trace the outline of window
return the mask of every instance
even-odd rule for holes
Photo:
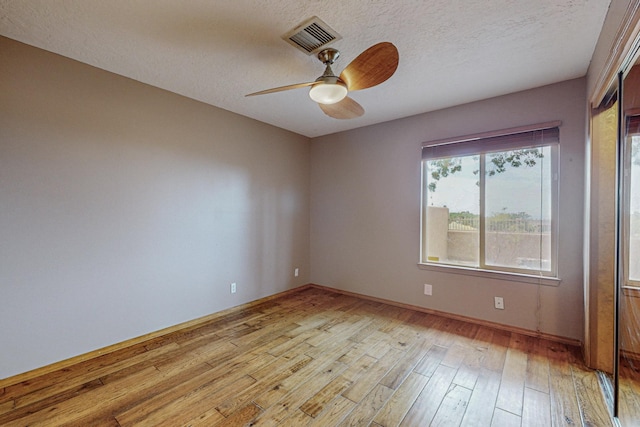
[[[556,277],[557,156],[559,139],[558,121],[554,123],[475,136],[423,144],[423,182],[422,239],[421,262],[425,264],[454,266],[493,271]]]
[[[627,132],[626,145],[624,149],[624,165],[625,169],[624,178],[624,184],[625,192],[623,205],[624,213],[624,242],[625,286],[640,287],[640,115],[635,115],[627,118]]]

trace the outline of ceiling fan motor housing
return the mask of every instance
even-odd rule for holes
[[[336,49],[332,48],[326,48],[319,52],[317,56],[320,61],[324,64],[326,65],[330,65],[334,63],[339,57],[340,56],[340,52]]]

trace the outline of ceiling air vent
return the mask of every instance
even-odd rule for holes
[[[283,39],[304,52],[309,55],[317,53],[327,45],[342,38],[339,34],[320,19],[314,16],[283,36]]]

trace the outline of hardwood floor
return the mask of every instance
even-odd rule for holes
[[[636,426],[640,424],[640,360],[631,358],[622,357],[620,361],[619,400],[619,418],[622,426]]]
[[[227,315],[222,318],[65,368],[0,390],[0,426],[275,426],[528,426],[612,426],[594,373],[583,366],[578,349],[561,344],[340,294],[313,287],[308,287]]]

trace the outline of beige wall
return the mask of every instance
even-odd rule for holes
[[[577,79],[566,82],[355,130],[313,139],[311,151],[311,282],[424,307],[580,340],[583,335],[583,274],[582,270],[586,79]],[[458,274],[423,270],[418,267],[420,240],[421,142],[549,121],[560,120],[560,159],[559,276],[562,281],[558,287],[544,286]],[[505,310],[494,310],[494,296],[504,296]],[[433,285],[433,296],[422,295],[425,282]]]
[[[10,40],[0,37],[0,348],[0,379],[309,282],[309,139]],[[238,293],[230,295],[230,282],[237,282]],[[293,268],[300,267],[301,277],[293,278]]]

